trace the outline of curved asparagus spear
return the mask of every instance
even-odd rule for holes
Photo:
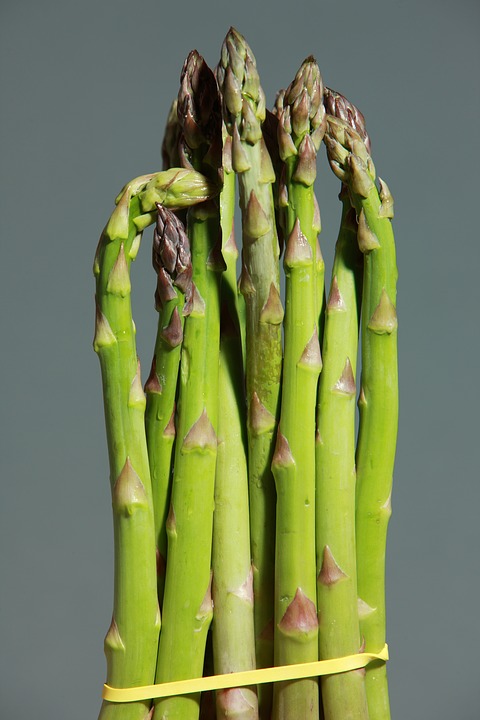
[[[320,622],[319,635],[320,659],[327,659],[358,653],[361,645],[358,616],[355,611],[357,604],[355,526],[355,430],[356,366],[359,326],[362,257],[357,245],[355,213],[344,187],[341,196],[343,208],[332,273],[332,279],[326,312],[322,351],[324,365],[320,379],[318,401],[316,459],[316,494],[317,514],[316,537],[318,579],[317,599]],[[363,672],[354,671],[322,677],[322,698],[325,720],[348,718],[352,720],[369,720]]]
[[[243,37],[231,27],[223,44],[217,76],[223,99],[225,121],[232,140],[232,165],[239,178],[240,202],[242,213],[243,245],[243,265],[240,287],[246,302],[246,377],[248,420],[250,510],[252,553],[254,572],[256,653],[258,667],[270,666],[273,662],[272,622],[273,612],[275,489],[270,465],[273,452],[273,438],[278,417],[281,367],[281,325],[283,313],[280,297],[278,256],[279,252],[275,223],[272,190],[275,175],[262,135],[261,125],[265,115],[265,101],[255,64],[255,58]],[[269,717],[271,688],[260,687],[261,716]]]
[[[156,677],[157,682],[202,676],[207,631],[212,618],[211,581],[211,555],[215,468],[217,451],[218,361],[219,353],[219,307],[220,263],[217,243],[220,231],[218,206],[211,203],[189,213],[188,231],[191,244],[193,275],[192,310],[185,322],[177,414],[177,436],[170,510],[167,522],[168,554],[162,622]],[[216,175],[221,161],[220,112],[217,87],[213,75],[199,55],[194,52],[189,55],[183,69],[178,108],[184,138],[181,152],[184,162]],[[155,703],[154,718],[197,719],[199,711],[199,698],[199,694],[161,699]],[[216,146],[220,154],[211,156]]]
[[[137,223],[142,227],[153,208],[148,199],[153,193],[157,200],[170,204],[185,204],[189,177],[194,203],[200,187],[202,175],[177,170],[173,173],[160,173],[154,176],[144,176],[129,183],[119,197],[118,204],[101,236],[94,263],[97,308],[94,347],[99,356],[101,367],[110,469],[114,526],[115,553],[114,604],[112,623],[105,639],[108,684],[118,687],[128,687],[150,683],[153,679],[160,625],[160,617],[156,592],[155,541],[151,486],[144,423],[145,398],[141,385],[139,363],[137,359],[130,300],[130,265],[137,253],[140,241]],[[143,720],[148,712],[149,703],[114,704],[104,701],[100,713],[101,720]],[[202,178],[204,195],[210,194],[211,186]]]
[[[315,517],[315,411],[317,382],[321,367],[321,361],[317,322],[318,318],[315,266],[317,236],[313,221],[314,215],[313,184],[316,173],[316,150],[312,136],[319,145],[325,124],[322,97],[322,83],[318,67],[312,58],[307,58],[283,96],[283,107],[279,113],[278,135],[281,154],[286,166],[286,188],[288,203],[285,209],[285,228],[287,239],[284,261],[286,277],[285,351],[283,374],[281,416],[272,466],[277,490],[275,583],[275,664],[280,665],[314,661],[318,659],[318,625],[316,607]],[[318,718],[318,681],[312,678],[293,682],[275,684],[273,719],[277,720],[298,716],[304,718]]]
[[[325,137],[330,164],[334,172],[346,185],[358,217],[358,242],[364,257],[364,272],[362,302],[362,375],[359,401],[360,421],[356,458],[357,470],[357,507],[356,512],[357,562],[360,626],[366,650],[376,652],[385,644],[385,558],[387,528],[391,510],[391,493],[398,420],[397,322],[396,307],[396,287],[397,275],[394,238],[390,219],[393,215],[393,201],[386,184],[380,180],[380,190],[375,183],[375,170],[365,142],[355,129],[337,117],[328,116],[328,127]],[[386,720],[390,717],[386,668],[383,664],[371,663],[367,669],[366,682],[370,720]]]
[[[156,307],[159,312],[159,321],[151,372],[145,386],[147,400],[145,421],[155,520],[155,534],[157,546],[157,567],[159,603],[163,598],[167,550],[166,521],[170,499],[172,453],[175,436],[175,400],[184,321],[184,317],[189,311],[192,292],[191,281],[192,271],[189,241],[182,224],[174,214],[157,204],[157,218],[153,246],[153,263],[157,276]]]

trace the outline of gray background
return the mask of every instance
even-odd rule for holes
[[[479,641],[479,522],[478,459],[479,241],[478,236],[479,6],[475,1],[291,2],[184,2],[65,0],[3,0],[0,6],[1,128],[1,440],[1,622],[0,717],[83,720],[96,717],[105,670],[102,639],[110,621],[112,597],[112,537],[106,448],[98,361],[92,350],[94,288],[91,267],[96,243],[118,190],[130,177],[160,169],[159,148],[168,107],[177,90],[181,63],[195,46],[212,66],[217,62],[222,39],[232,23],[246,36],[255,53],[270,106],[277,89],[287,85],[306,55],[315,54],[327,85],[340,90],[361,107],[367,118],[377,171],[388,183],[396,200],[395,228],[398,247],[400,342],[401,418],[388,551],[388,637],[391,653],[389,667],[393,718],[474,720],[480,716],[477,653]],[[155,321],[148,232],[133,274],[135,316],[144,371],[149,367]],[[339,218],[338,183],[328,171],[323,153],[318,187],[323,219],[322,247],[329,261]]]

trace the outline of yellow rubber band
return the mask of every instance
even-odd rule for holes
[[[387,661],[389,657],[387,643],[380,653],[360,653],[339,658],[299,664],[273,667],[269,668],[231,673],[130,688],[113,688],[106,684],[103,687],[102,698],[111,702],[131,702],[228,688],[243,687],[264,683],[292,680],[351,671],[365,667],[369,663],[374,660]]]

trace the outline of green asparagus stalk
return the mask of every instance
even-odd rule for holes
[[[193,275],[192,309],[185,323],[181,360],[173,482],[169,515],[167,520],[168,556],[156,680],[161,682],[202,676],[206,639],[213,613],[211,593],[211,555],[217,435],[219,332],[220,325],[219,306],[220,271],[224,266],[217,243],[220,232],[218,205],[211,203],[189,213],[188,230],[191,246]],[[183,132],[181,155],[183,162],[216,174],[221,162],[220,109],[215,78],[197,52],[191,52],[184,65],[178,102],[178,113]],[[187,720],[199,718],[199,694],[162,699],[155,703],[154,720],[165,718]]]
[[[213,598],[214,608],[213,631],[214,671],[218,674],[255,669],[255,655],[253,601],[253,576],[250,553],[249,510],[244,405],[243,370],[240,337],[225,303],[222,319],[219,376],[219,393],[218,446],[215,491],[215,506],[212,565],[213,569]],[[217,720],[234,717],[238,720],[255,720],[259,717],[256,688],[235,688],[216,692]]]
[[[167,545],[166,522],[170,500],[172,455],[175,438],[175,400],[184,321],[184,316],[188,314],[191,301],[191,290],[186,299],[185,292],[175,283],[176,270],[171,253],[175,255],[177,246],[182,245],[186,254],[190,253],[188,238],[180,225],[186,223],[186,209],[177,209],[175,215],[158,205],[152,260],[157,276],[157,287],[155,295],[155,306],[160,315],[150,375],[145,386],[147,399],[145,420],[146,424],[147,442],[154,500],[155,530],[157,545],[157,573],[159,602],[162,603],[165,578]],[[177,97],[172,104],[168,116],[162,146],[163,167],[167,170],[180,164],[179,144],[182,129],[177,117]],[[172,278],[165,265],[170,265],[170,272],[175,272]],[[189,257],[190,275],[191,280],[191,261]]]
[[[275,664],[280,665],[314,661],[318,659],[318,625],[316,603],[315,525],[315,408],[318,377],[322,366],[318,334],[318,312],[315,265],[317,235],[313,221],[315,206],[313,198],[313,184],[316,174],[316,148],[320,143],[325,124],[322,100],[322,83],[318,66],[312,58],[307,58],[283,96],[283,107],[279,113],[278,133],[280,152],[286,167],[285,189],[288,200],[285,210],[285,228],[287,239],[284,261],[286,277],[285,352],[283,374],[281,416],[272,466],[277,490],[275,583]],[[278,720],[291,717],[318,718],[318,680],[311,678],[294,682],[275,683],[273,719]]]
[[[239,291],[237,280],[237,268],[238,250],[235,239],[234,213],[235,209],[235,173],[232,166],[232,140],[226,129],[225,123],[222,123],[223,150],[222,155],[223,185],[219,196],[222,243],[222,253],[226,267],[222,279],[222,301],[227,307],[231,320],[237,328],[240,338],[243,362],[245,366],[245,301],[243,296]]]
[[[234,234],[235,176],[231,162],[231,139],[223,122],[223,186],[219,197],[222,234],[222,253],[226,266],[222,279],[221,295],[222,305],[219,380],[219,397],[218,444],[215,489],[215,505],[212,559],[213,579],[212,590],[214,607],[213,638],[214,670],[216,674],[255,669],[255,654],[253,608],[253,578],[250,550],[246,424],[244,414],[245,399],[244,378],[244,300],[237,288],[236,264],[238,255]],[[251,688],[238,688],[216,692],[217,719],[231,717],[247,720],[258,718],[258,703],[256,690]]]
[[[151,197],[164,203],[183,205],[211,194],[211,185],[197,173],[177,170],[173,173],[160,173],[153,176],[144,176],[129,183],[119,197],[117,206],[100,238],[94,264],[96,283],[96,326],[94,344],[101,366],[111,483],[114,526],[115,555],[114,604],[112,621],[105,640],[105,650],[107,661],[107,683],[115,688],[149,684],[153,680],[160,625],[160,616],[156,590],[155,541],[151,486],[144,423],[145,397],[141,386],[139,362],[137,358],[130,299],[130,265],[138,251],[140,240],[138,226],[143,227],[152,210]],[[114,704],[104,701],[100,713],[101,720],[143,720],[149,712],[149,703]],[[193,200],[186,198],[190,189]]]
[[[275,174],[275,180],[272,186],[275,212],[275,219],[280,252],[282,254],[285,244],[284,214],[283,210],[288,201],[285,185],[285,165],[280,156],[278,140],[278,118],[276,112],[276,107],[272,112],[267,108],[265,114],[265,119],[262,125],[262,132],[265,143],[272,162]],[[280,99],[283,95],[284,91],[279,91],[276,102],[283,108],[283,103]]]
[[[352,125],[337,117],[329,116],[326,140],[330,164],[336,175],[346,184],[358,217],[358,244],[364,255],[361,334],[362,338],[362,374],[359,400],[360,420],[356,457],[357,475],[356,511],[357,563],[360,627],[367,651],[379,652],[385,643],[385,559],[387,527],[391,512],[391,496],[398,418],[397,324],[396,305],[396,287],[397,275],[394,238],[391,224],[393,201],[386,184],[380,180],[378,189],[375,182],[375,170],[365,141]],[[370,720],[387,720],[390,716],[386,668],[384,664],[370,663],[365,674]]]
[[[155,520],[155,534],[157,547],[158,602],[162,602],[165,577],[167,546],[166,523],[170,499],[172,454],[175,435],[175,402],[184,320],[184,316],[188,314],[191,303],[191,279],[192,273],[189,241],[182,224],[172,212],[157,205],[157,222],[154,234],[153,251],[153,263],[157,276],[156,307],[159,312],[159,322],[151,371],[145,386],[147,400],[145,421]]]
[[[251,541],[254,571],[256,657],[258,667],[270,667],[273,662],[273,603],[275,516],[275,490],[271,467],[273,440],[278,418],[282,356],[281,351],[281,328],[283,310],[280,298],[278,257],[279,251],[274,214],[272,187],[275,177],[271,161],[262,136],[262,122],[265,116],[265,100],[252,52],[243,37],[231,27],[223,44],[217,76],[223,97],[225,123],[232,138],[232,165],[239,178],[240,204],[242,212],[243,264],[240,287],[246,303],[246,379],[248,420],[250,512]],[[270,717],[271,688],[262,686],[259,691],[261,717]]]
[[[363,262],[357,243],[356,220],[346,189],[342,189],[341,197],[343,208],[332,273],[332,278],[326,312],[322,351],[324,365],[320,379],[318,401],[316,459],[317,493],[317,517],[316,534],[318,582],[317,591],[318,612],[320,621],[319,636],[320,659],[327,659],[358,653],[361,645],[357,605],[355,524],[355,431],[356,367],[359,327],[361,277]],[[369,720],[363,672],[353,671],[322,677],[322,698],[325,720],[341,718],[352,720]]]

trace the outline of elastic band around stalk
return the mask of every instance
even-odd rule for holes
[[[217,675],[131,688],[113,688],[106,684],[103,687],[102,698],[110,702],[132,702],[193,693],[239,687],[243,687],[265,683],[293,680],[346,672],[362,668],[374,660],[387,661],[389,657],[387,643],[379,653],[360,653],[342,657],[306,663],[272,667],[268,668]]]

